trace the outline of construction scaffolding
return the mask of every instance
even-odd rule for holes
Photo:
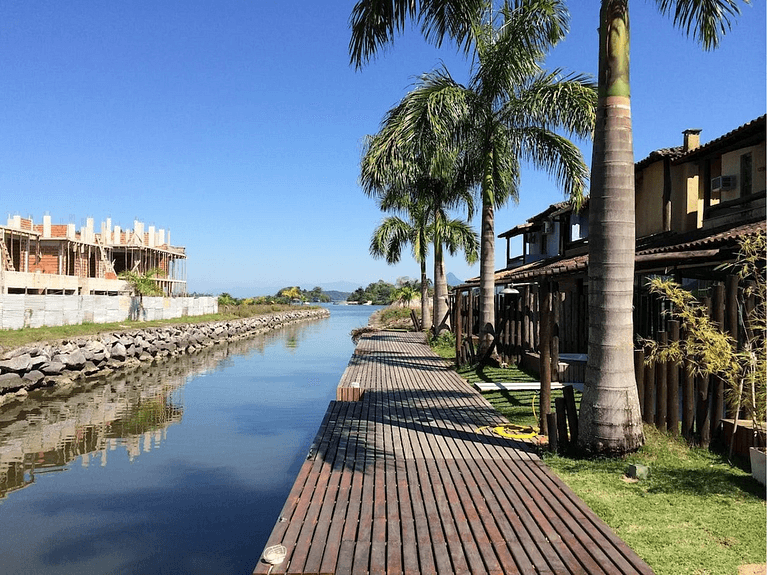
[[[131,286],[119,276],[123,272],[131,272],[140,275],[152,275],[165,296],[186,296],[186,248],[170,245],[170,232],[150,226],[145,230],[144,222],[134,221],[134,228],[123,230],[118,226],[113,226],[109,218],[101,224],[100,234],[95,232],[92,218],[88,218],[85,225],[77,231],[74,224],[53,225],[49,216],[44,216],[42,224],[35,224],[31,218],[22,218],[18,215],[9,217],[6,226],[0,225],[0,293],[48,294],[111,295],[125,294],[131,292]]]

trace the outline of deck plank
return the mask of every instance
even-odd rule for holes
[[[332,401],[266,545],[286,545],[286,561],[272,569],[272,573],[356,573],[381,575],[520,573],[587,574],[597,573],[652,574],[651,569],[540,461],[532,444],[503,438],[482,427],[502,424],[506,421],[479,392],[466,383],[426,346],[423,334],[379,332],[363,336],[340,380],[338,397],[347,397],[353,381],[360,385],[359,401]],[[270,566],[260,561],[253,573],[268,574]]]

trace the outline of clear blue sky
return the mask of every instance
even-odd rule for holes
[[[286,285],[314,286],[343,280],[359,284],[418,275],[418,266],[408,257],[395,267],[368,256],[369,236],[382,217],[374,202],[362,195],[357,180],[362,137],[376,131],[384,113],[404,95],[416,76],[444,61],[457,79],[466,79],[468,63],[449,46],[439,51],[424,42],[418,30],[410,30],[360,72],[348,65],[349,17],[354,1],[188,0],[184,2],[4,0],[0,12],[0,219],[11,213],[81,226],[87,216],[132,228],[134,218],[171,231],[173,244],[187,246],[189,291],[253,295]],[[656,12],[652,1],[631,1],[633,111],[636,161],[658,148],[680,145],[685,128],[702,128],[704,143],[766,113],[766,11],[762,0],[749,7],[718,51],[706,53]],[[548,66],[596,74],[598,2],[572,2],[572,32],[548,59]],[[497,211],[496,233],[511,228],[564,196],[546,176],[525,170],[520,203]],[[446,269],[463,279],[479,274],[460,259],[451,259]],[[497,241],[497,264],[503,266],[505,245]],[[592,145],[583,142],[587,158]]]

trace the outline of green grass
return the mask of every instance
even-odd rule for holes
[[[204,323],[214,321],[226,321],[296,309],[296,306],[273,304],[258,305],[222,306],[220,313],[199,316],[147,321],[133,321],[127,320],[122,322],[102,324],[87,323],[78,325],[32,328],[26,328],[18,330],[0,330],[0,351],[10,349],[32,343],[43,341],[50,341],[131,329],[141,329],[171,325]]]
[[[543,453],[544,461],[576,494],[649,564],[657,575],[736,575],[740,565],[766,563],[766,491],[747,472],[728,464],[724,457],[708,450],[690,447],[682,440],[660,432],[654,427],[645,425],[646,443],[639,451],[623,458],[603,458],[587,459]],[[533,391],[513,392],[502,391],[482,394],[487,400],[512,423],[520,425],[538,425],[533,414],[532,403],[539,415],[538,393]],[[525,381],[526,374],[516,368],[490,368],[462,367],[457,372],[470,383],[478,381]],[[650,467],[650,478],[634,483],[627,482],[623,476],[630,463],[639,463]],[[452,348],[439,355],[450,359],[454,357]],[[554,390],[552,408],[561,392]],[[581,395],[576,393],[577,405]]]
[[[707,450],[688,447],[683,441],[662,433],[651,426],[645,426],[646,443],[637,453],[618,459],[577,459],[546,454],[545,461],[601,518],[649,564],[657,575],[703,574],[736,574],[740,565],[766,562],[766,509],[765,490],[747,473],[730,465],[720,456]],[[650,478],[636,483],[625,482],[623,474],[629,463],[640,463],[650,468]]]

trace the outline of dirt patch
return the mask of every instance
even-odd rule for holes
[[[750,564],[740,566],[738,571],[738,575],[766,575],[767,571],[767,567],[766,564]]]

